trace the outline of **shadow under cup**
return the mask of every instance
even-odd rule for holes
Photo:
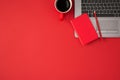
[[[62,13],[66,13],[71,9],[72,5],[72,4],[71,0],[56,0],[55,3],[55,7],[58,12]]]

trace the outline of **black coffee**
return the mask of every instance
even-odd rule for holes
[[[57,0],[56,4],[56,8],[60,11],[63,12],[67,11],[70,7],[70,1],[68,0]]]

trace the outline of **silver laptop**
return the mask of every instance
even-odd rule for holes
[[[79,16],[84,13],[88,13],[89,16],[98,34],[98,31],[95,19],[93,13],[95,10],[99,21],[99,22],[103,38],[104,37],[120,37],[120,0],[75,0],[75,18]],[[74,30],[75,37],[78,38],[78,36],[76,32]],[[98,35],[99,37],[99,34]]]

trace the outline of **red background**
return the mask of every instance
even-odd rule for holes
[[[120,39],[104,39],[103,41],[97,40],[90,44],[83,47],[80,43],[78,39],[75,39],[73,33],[73,29],[70,23],[70,20],[73,19],[73,7],[72,9],[69,13],[65,15],[65,19],[62,21],[59,20],[58,15],[59,15],[54,8],[54,0],[1,0],[0,3],[0,80],[55,80],[120,80],[120,47],[119,49],[120,43]]]

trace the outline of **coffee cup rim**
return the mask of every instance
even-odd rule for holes
[[[72,2],[73,1],[69,0],[70,4],[70,8],[66,11],[63,12],[57,9],[56,4],[57,0],[55,0],[54,5],[56,10],[61,13],[66,13],[70,11],[72,7]]]

